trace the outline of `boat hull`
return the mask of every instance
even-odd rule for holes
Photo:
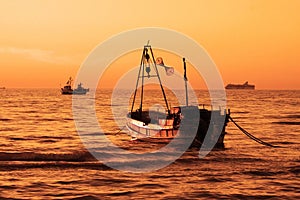
[[[133,138],[141,139],[150,138],[159,138],[172,139],[176,136],[179,131],[170,126],[169,127],[165,127],[158,125],[154,124],[150,124],[146,125],[144,123],[137,120],[132,119],[128,119],[126,126],[130,133]]]
[[[90,89],[79,90],[67,89],[61,88],[61,94],[66,95],[73,95],[71,94],[78,95],[85,95],[89,90]]]
[[[78,91],[75,90],[74,89],[73,94],[78,95],[85,95],[88,91],[89,90],[82,91]]]
[[[228,122],[228,116],[225,112],[225,119],[224,123],[214,123],[211,129],[209,129],[210,121],[211,116],[212,112],[218,112],[214,114],[217,116],[224,119],[224,116],[222,116],[220,111],[210,111],[205,109],[199,109],[200,118],[196,121],[190,118],[189,120],[184,122],[186,127],[180,129],[180,125],[174,127],[174,124],[169,124],[167,119],[165,123],[160,123],[156,124],[146,123],[150,120],[142,120],[132,119],[131,116],[133,116],[137,113],[129,113],[127,116],[127,121],[126,126],[133,140],[138,140],[156,143],[167,143],[174,139],[177,139],[179,135],[184,138],[186,136],[188,137],[190,130],[197,130],[197,133],[190,147],[201,147],[205,138],[209,144],[212,140],[215,143],[214,148],[224,148],[224,140],[226,133],[225,128]],[[198,124],[198,127],[192,127],[196,125],[194,124]],[[207,134],[209,130],[210,131],[210,134]],[[221,129],[221,134],[219,132]],[[169,120],[171,122],[173,121]]]
[[[73,94],[72,90],[71,92],[67,91],[62,91],[61,94],[64,95],[72,95]]]

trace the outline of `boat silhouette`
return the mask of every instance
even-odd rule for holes
[[[249,82],[247,81],[243,84],[229,84],[224,88],[227,89],[253,89],[251,90],[255,89],[255,85],[251,85],[247,83]]]
[[[64,95],[73,95],[71,94],[83,95],[90,91],[89,90],[87,87],[87,89],[82,86],[82,83],[79,83],[76,89],[74,89],[72,88],[72,84],[73,80],[71,76],[68,81],[67,81],[65,86],[62,88],[61,89],[61,93]]]

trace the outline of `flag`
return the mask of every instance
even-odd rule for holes
[[[156,60],[156,64],[164,67],[166,72],[167,76],[170,76],[174,74],[174,68],[173,67],[169,67],[165,66],[163,61],[162,57],[157,57]]]
[[[170,76],[174,74],[174,69],[175,68],[171,67],[164,66],[166,71],[167,76]]]
[[[162,57],[157,57],[156,60],[156,64],[159,65],[164,66],[164,63]]]

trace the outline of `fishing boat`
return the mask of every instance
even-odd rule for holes
[[[62,88],[61,89],[61,93],[64,95],[69,95],[73,94],[72,83],[73,80],[71,76],[66,83],[66,85]]]
[[[71,76],[68,81],[67,81],[65,86],[62,88],[61,89],[61,93],[64,95],[70,95],[74,94],[78,95],[82,95],[87,94],[85,93],[89,92],[89,91],[88,87],[87,89],[82,86],[82,83],[79,83],[76,89],[73,90],[72,88],[72,84],[73,80]]]
[[[167,75],[174,73],[174,69],[170,67],[165,66],[161,57],[155,59],[151,45],[148,44],[144,46],[140,67],[137,78],[135,91],[133,97],[131,108],[127,115],[127,119],[126,126],[133,140],[140,140],[150,142],[169,142],[174,139],[179,135],[187,134],[196,123],[197,127],[193,127],[197,132],[195,137],[191,146],[201,147],[208,132],[212,114],[216,117],[225,118],[225,123],[222,119],[222,124],[213,122],[213,126],[217,131],[216,127],[223,132],[212,132],[209,136],[212,140],[217,141],[214,146],[217,147],[224,147],[225,128],[227,124],[229,115],[226,110],[209,110],[202,106],[188,105],[188,95],[187,86],[186,65],[185,58],[183,58],[184,71],[184,75],[183,79],[185,84],[186,105],[170,107],[166,95],[159,73],[158,66],[161,66],[165,68]],[[164,100],[166,108],[164,112],[149,111],[143,107],[144,91],[144,78],[157,78]],[[135,109],[135,103],[138,90],[141,97],[139,107]],[[152,67],[154,74],[150,72]],[[184,121],[185,128],[182,127]]]
[[[73,94],[85,94],[90,91],[89,90],[88,88],[84,88],[82,85],[82,83],[79,83],[76,89],[73,90]]]
[[[253,90],[255,89],[255,85],[250,85],[247,80],[244,84],[230,84],[226,85],[225,89],[248,89]]]

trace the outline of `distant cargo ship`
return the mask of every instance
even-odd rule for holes
[[[243,84],[229,84],[224,88],[227,89],[249,89],[253,90],[255,89],[255,85],[251,85],[247,83],[249,82],[247,81]]]

